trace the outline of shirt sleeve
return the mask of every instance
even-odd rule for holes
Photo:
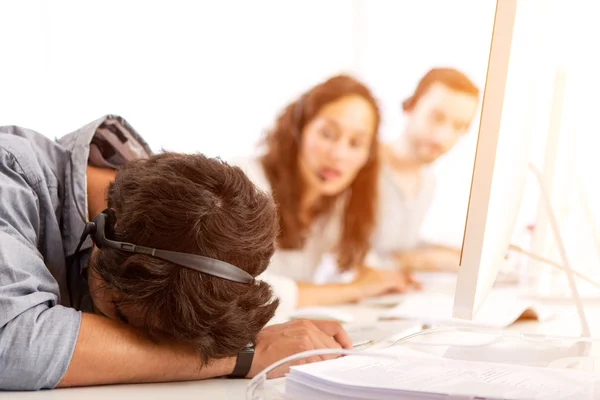
[[[62,378],[70,361],[78,335],[81,318],[80,312],[58,305],[59,286],[46,266],[38,247],[43,226],[36,186],[27,180],[17,161],[12,154],[0,148],[0,258],[0,390],[35,390],[55,387]]]

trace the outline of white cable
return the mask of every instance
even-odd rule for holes
[[[269,372],[285,364],[296,361],[300,361],[304,358],[315,356],[332,355],[344,356],[349,355],[373,357],[387,360],[396,361],[398,360],[398,356],[382,353],[366,352],[348,349],[316,349],[292,355],[274,363],[264,369],[249,382],[246,389],[246,400],[253,400],[258,398],[262,398],[258,392],[266,385],[267,376]]]
[[[534,165],[530,163],[529,166],[535,177],[538,182],[541,192],[541,197],[544,203],[548,216],[549,221],[557,244],[560,256],[564,265],[572,295],[579,315],[582,331],[581,336],[587,337],[591,337],[589,325],[585,313],[582,302],[574,277],[574,271],[571,267],[567,256],[566,251],[557,220],[551,203],[549,194],[544,183],[542,174]]]
[[[556,262],[527,251],[516,245],[510,244],[508,249],[524,255],[528,257],[547,264],[566,272],[569,271],[564,266]],[[585,281],[599,288],[600,288],[600,283],[593,280],[587,276],[573,269],[572,273],[576,276]]]

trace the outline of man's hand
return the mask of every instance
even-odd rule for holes
[[[291,355],[307,351],[319,349],[351,349],[353,344],[339,322],[329,321],[312,321],[299,319],[287,323],[269,326],[264,329],[258,334],[254,358],[248,377],[253,377],[274,363]],[[270,378],[282,377],[288,370],[290,366],[336,358],[339,355],[325,355],[308,357],[285,364],[271,371],[266,377]]]

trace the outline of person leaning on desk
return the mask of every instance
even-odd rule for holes
[[[277,225],[276,210],[271,197],[257,189],[239,169],[203,156],[168,153],[153,156],[145,142],[123,119],[108,115],[54,142],[33,131],[17,127],[0,127],[0,350],[0,390],[35,390],[47,388],[106,384],[192,380],[222,376],[249,377],[284,357],[313,348],[351,347],[350,340],[338,323],[301,321],[263,327],[272,318],[278,304],[269,285],[254,278],[265,270],[273,252]]]
[[[320,306],[351,302],[393,291],[403,290],[407,284],[404,274],[363,267],[365,256],[368,252],[377,209],[378,135],[380,117],[377,102],[367,86],[350,75],[336,75],[317,84],[283,109],[264,139],[264,151],[256,158],[237,158],[234,163],[242,168],[254,183],[263,189],[272,193],[279,211],[279,233],[276,252],[267,271],[260,277],[272,285],[282,304],[281,311],[292,311],[295,307]],[[314,276],[324,257],[334,253],[339,271],[358,272],[353,282],[314,284]]]
[[[406,121],[403,133],[395,140],[380,146],[381,169],[379,177],[379,211],[371,254],[392,262],[405,270],[455,271],[459,263],[460,251],[449,247],[418,244],[418,235],[434,194],[435,180],[431,166],[442,156],[452,149],[467,132],[476,115],[478,103],[479,89],[464,73],[453,68],[435,68],[428,71],[419,81],[413,94],[401,104]]]

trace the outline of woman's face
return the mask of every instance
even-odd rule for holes
[[[371,104],[362,97],[355,95],[343,97],[324,106],[313,119],[308,122],[302,133],[299,160],[299,165],[302,177],[312,190],[318,191],[320,195],[332,196],[340,193],[350,186],[359,172],[368,160],[374,137],[376,114]]]

